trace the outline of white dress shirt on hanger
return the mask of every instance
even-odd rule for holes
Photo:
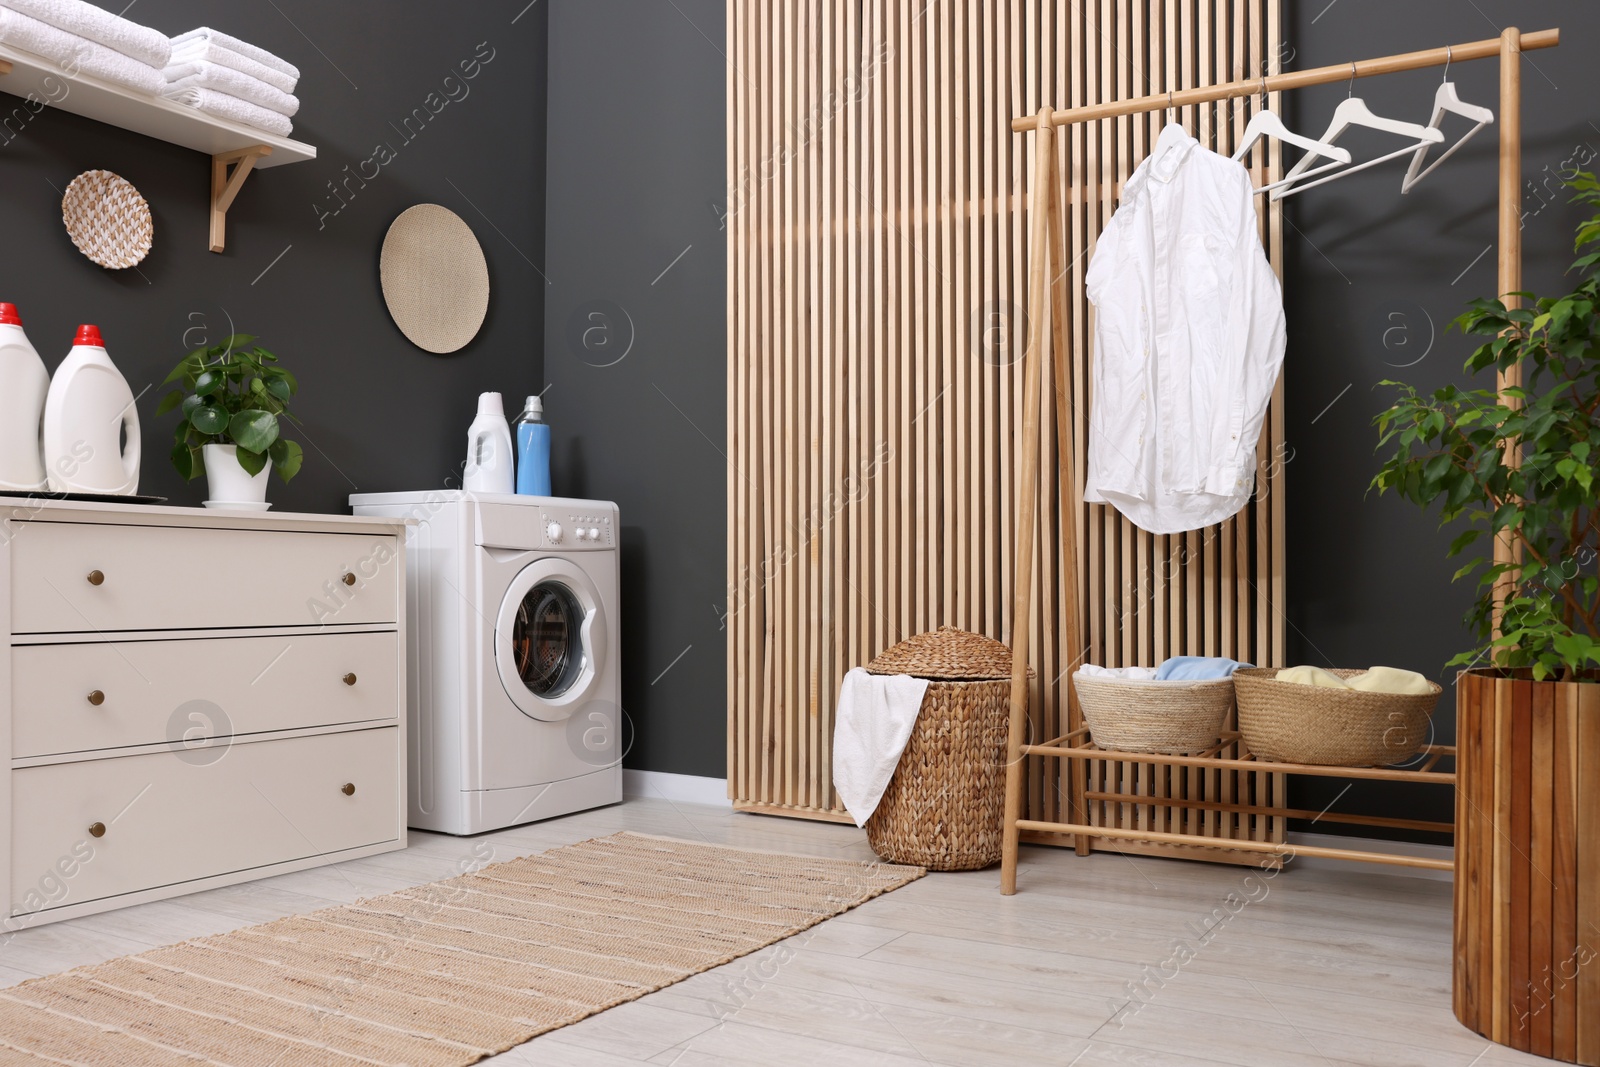
[[[1260,243],[1252,185],[1242,165],[1200,146],[1180,125],[1166,126],[1153,152],[1126,182],[1121,205],[1100,237],[1086,277],[1086,291],[1096,310],[1085,502],[1110,503],[1137,526],[1155,534],[1201,529],[1238,513],[1253,493],[1256,472],[1255,449],[1285,351],[1286,333],[1280,286]]]

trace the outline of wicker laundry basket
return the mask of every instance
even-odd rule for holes
[[[1258,760],[1338,766],[1385,766],[1404,762],[1415,756],[1428,741],[1430,719],[1443,688],[1433,682],[1429,694],[1392,694],[1322,687],[1276,681],[1276,668],[1239,669],[1234,676],[1238,713],[1238,727],[1244,744]],[[1365,673],[1358,670],[1333,670],[1342,679]]]
[[[920,634],[888,649],[866,666],[870,673],[883,675],[906,674],[930,680],[917,720],[892,779],[865,827],[872,850],[887,861],[947,871],[980,869],[1001,860],[1005,765],[1009,718],[1011,651],[1000,642],[951,627],[941,627],[937,631]]]
[[[1075,674],[1071,679],[1092,738],[1100,749],[1141,753],[1188,754],[1205,751],[1218,743],[1236,699],[1231,678],[1204,680],[1138,680]]]

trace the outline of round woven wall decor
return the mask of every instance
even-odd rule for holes
[[[486,316],[489,298],[489,279],[485,257],[471,228],[455,213],[436,204],[419,204],[404,211],[389,228],[380,255],[380,279],[385,302],[396,325],[411,342],[428,352],[442,354],[460,350],[476,336]]]
[[[151,250],[153,239],[153,223],[149,205],[132,184],[114,173],[103,170],[91,170],[78,175],[68,186],[62,200],[63,223],[75,246],[92,261],[108,269],[124,269],[140,263]]]

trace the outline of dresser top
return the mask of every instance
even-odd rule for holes
[[[114,525],[348,533],[373,532],[401,534],[411,520],[395,517],[362,516],[213,509],[197,507],[104,503],[41,498],[35,499],[0,497],[0,521],[92,523]]]

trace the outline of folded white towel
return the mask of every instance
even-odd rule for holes
[[[158,69],[105,46],[56,28],[6,7],[0,7],[0,42],[34,54],[54,63],[69,76],[86,75],[154,96],[165,87],[165,78]]]
[[[298,99],[256,79],[247,76],[229,67],[203,62],[170,65],[163,71],[169,82],[168,89],[201,88],[220,91],[289,117],[296,115],[300,105]]]
[[[204,62],[228,67],[265,83],[287,94],[293,94],[298,86],[296,78],[260,63],[211,40],[196,38],[174,48],[168,66],[187,63]]]
[[[1112,668],[1091,664],[1084,664],[1073,673],[1093,678],[1097,677],[1130,681],[1150,681],[1156,678],[1158,668],[1136,666]]]
[[[170,38],[173,48],[178,49],[196,40],[210,41],[297,80],[300,76],[300,70],[292,64],[265,50],[224,33],[205,27],[201,27]]]
[[[859,667],[849,671],[842,682],[833,739],[833,779],[840,798],[859,828],[873,814],[895,771],[918,716],[929,681],[905,675],[886,676],[874,675]]]
[[[171,42],[164,34],[121,17],[83,0],[4,0],[3,6],[56,28],[104,46],[158,69],[170,62]]]
[[[286,137],[292,132],[292,123],[288,117],[245,100],[215,90],[193,87],[167,90],[162,94],[177,103],[223,118],[256,128],[275,135]]]

